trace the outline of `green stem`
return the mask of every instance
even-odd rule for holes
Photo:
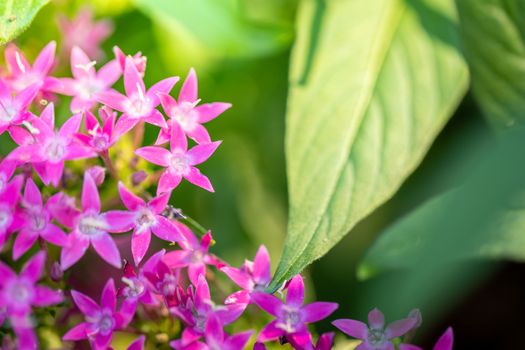
[[[189,216],[185,214],[182,214],[183,218],[183,220],[190,224],[194,228],[200,232],[201,236],[203,236],[209,231],[206,229],[199,223],[195,220]]]
[[[104,162],[104,163],[110,174],[116,181],[119,181],[119,178],[118,173],[109,155],[109,152],[106,150],[102,152],[101,151],[100,155]]]

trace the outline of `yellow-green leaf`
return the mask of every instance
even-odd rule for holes
[[[23,32],[30,24],[38,12],[50,0],[2,0],[0,3],[0,45],[3,45],[10,41]]]

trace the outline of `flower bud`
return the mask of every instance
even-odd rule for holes
[[[106,169],[100,166],[94,166],[90,168],[87,171],[91,176],[97,185],[98,186],[99,186],[104,182]]]
[[[133,186],[137,186],[141,184],[147,177],[148,176],[146,172],[142,170],[134,173],[133,173],[131,178],[132,184]]]
[[[58,262],[54,262],[51,267],[50,274],[50,278],[55,282],[59,282],[63,277],[63,271],[59,263]]]

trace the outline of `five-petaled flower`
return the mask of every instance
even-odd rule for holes
[[[414,328],[419,326],[421,318],[418,310],[413,310],[408,317],[391,323],[385,327],[385,322],[383,313],[376,308],[369,312],[368,317],[368,326],[364,323],[360,321],[349,319],[340,319],[331,323],[343,332],[355,338],[362,340],[362,343],[355,349],[364,350],[395,350],[393,339],[402,336]]]
[[[96,104],[95,94],[102,92],[108,91],[119,78],[121,74],[117,60],[113,60],[104,65],[97,73],[95,70],[96,61],[92,61],[81,48],[75,46],[71,51],[71,71],[74,78],[58,78],[58,85],[57,83],[52,91],[68,96],[72,96],[70,108],[73,113],[77,113],[88,110]]]
[[[59,227],[52,223],[52,215],[46,206],[44,206],[40,191],[32,179],[28,178],[25,185],[25,190],[21,202],[23,209],[19,214],[23,223],[13,245],[13,259],[17,259],[29,250],[29,249],[39,237],[58,246],[63,246],[67,241],[67,236]]]
[[[53,305],[59,303],[63,300],[62,292],[53,290],[45,286],[37,285],[38,280],[42,277],[46,257],[45,252],[40,251],[25,263],[19,275],[10,269],[4,262],[0,261],[0,310],[4,310],[5,314],[9,319],[13,328],[19,339],[19,349],[37,349],[36,339],[30,319],[32,307],[44,307]]]
[[[121,224],[120,222],[113,222],[104,214],[100,213],[101,207],[100,199],[95,182],[89,173],[85,173],[82,191],[82,210],[73,221],[72,233],[68,236],[68,241],[61,251],[61,264],[63,269],[66,270],[78,261],[84,254],[91,243],[100,257],[110,264],[118,268],[121,267],[120,253],[115,243],[108,233],[117,231]]]
[[[167,168],[160,177],[157,189],[157,194],[161,193],[170,192],[178,186],[183,178],[194,184],[211,192],[215,192],[208,178],[199,171],[195,166],[204,162],[212,155],[221,143],[221,141],[219,141],[197,145],[188,151],[187,139],[178,124],[173,124],[170,145],[170,151],[162,147],[152,146],[143,147],[136,150],[136,154],[152,163]]]
[[[133,229],[131,244],[132,252],[135,264],[138,265],[144,257],[150,244],[151,238],[151,232],[161,239],[171,242],[179,242],[184,238],[176,225],[167,218],[162,215],[168,203],[170,197],[169,193],[162,194],[154,198],[147,203],[141,198],[135,195],[120,182],[118,186],[120,198],[129,212],[115,211],[109,211],[106,216],[113,221],[121,222],[121,231],[128,231]]]
[[[265,326],[258,337],[258,341],[263,342],[275,340],[282,336],[284,336],[299,347],[305,347],[311,344],[311,337],[306,324],[319,321],[327,317],[337,309],[338,304],[327,302],[314,302],[309,304],[303,305],[304,299],[304,283],[301,275],[296,275],[289,283],[287,289],[286,302],[284,303],[278,298],[272,295],[261,292],[254,292],[251,296],[253,301],[263,310],[276,317],[276,319]]]
[[[172,124],[178,124],[185,134],[199,144],[204,143],[210,143],[211,139],[207,131],[202,124],[212,120],[231,107],[230,103],[217,102],[204,104],[197,106],[200,101],[197,94],[197,77],[194,69],[191,69],[180,91],[178,101],[167,94],[159,94],[160,100],[163,108],[166,114],[169,118],[167,128],[162,128],[157,139],[156,144],[162,144],[168,142],[170,139]]]
[[[0,76],[0,135],[4,133],[9,128],[15,125],[21,125],[31,117],[31,113],[27,110],[38,92],[38,85],[34,84],[22,90],[13,97],[10,89]]]
[[[74,290],[70,293],[76,305],[85,316],[85,321],[70,329],[63,337],[64,340],[73,341],[88,339],[94,349],[106,350],[112,340],[113,332],[126,327],[128,322],[131,318],[123,308],[117,311],[117,301],[115,288],[113,279],[109,279],[106,284],[102,292],[100,306],[92,299],[84,294]]]

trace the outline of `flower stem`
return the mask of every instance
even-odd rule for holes
[[[109,155],[108,149],[100,153],[100,155],[103,160],[105,165],[109,172],[111,176],[112,177],[117,181],[119,181],[119,178],[118,173]]]
[[[145,123],[142,121],[138,123],[135,129],[135,131],[133,139],[133,145],[134,149],[136,149],[140,147],[142,145],[144,137],[145,129]]]
[[[199,232],[201,236],[203,236],[209,231],[206,229],[199,223],[195,220],[189,216],[185,214],[182,214],[183,218],[182,219],[188,223]]]

